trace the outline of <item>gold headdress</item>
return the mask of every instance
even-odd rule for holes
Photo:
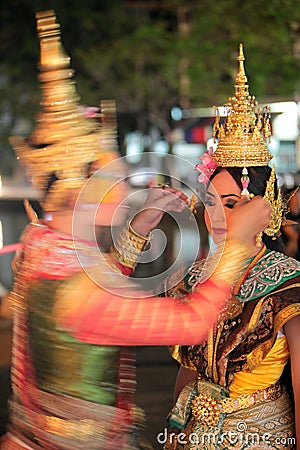
[[[55,11],[45,11],[36,14],[38,35],[40,42],[40,52],[39,77],[42,93],[40,103],[40,111],[36,118],[36,125],[30,138],[13,137],[11,141],[20,163],[25,167],[33,186],[42,191],[44,195],[41,201],[44,210],[55,210],[61,207],[69,190],[81,189],[87,179],[87,168],[90,163],[101,158],[108,150],[108,144],[113,153],[116,148],[116,132],[115,109],[113,102],[102,104],[104,111],[90,118],[83,107],[79,107],[79,96],[76,90],[75,83],[72,79],[74,73],[70,66],[70,58],[66,54],[62,46],[60,38],[60,25],[56,22]],[[49,181],[54,175],[54,181],[48,193],[47,191]],[[104,128],[101,122],[100,117],[106,124]]]
[[[269,106],[262,109],[257,107],[257,103],[254,96],[249,96],[249,88],[244,68],[244,57],[242,44],[240,44],[238,59],[239,65],[235,87],[235,96],[229,98],[227,103],[225,104],[226,116],[224,124],[220,124],[220,117],[218,109],[215,106],[216,116],[213,132],[214,139],[218,141],[215,152],[211,156],[212,160],[219,166],[224,167],[243,167],[242,176],[241,180],[243,187],[242,195],[249,195],[248,189],[249,180],[247,167],[256,166],[267,166],[272,157],[267,145],[271,135]],[[285,209],[280,190],[279,188],[277,198],[275,198],[275,185],[276,179],[275,166],[273,166],[269,180],[268,180],[264,197],[272,209],[271,218],[269,225],[264,232],[269,236],[274,237],[280,233],[280,229],[283,219]]]
[[[218,139],[217,148],[212,157],[216,162],[218,166],[227,167],[232,166],[236,167],[259,166],[266,166],[273,157],[267,147],[267,143],[271,135],[270,125],[269,120],[270,116],[268,107],[263,111],[257,107],[257,103],[254,96],[249,96],[249,88],[244,68],[244,57],[242,44],[240,44],[238,57],[239,67],[235,87],[235,96],[229,98],[225,106],[227,114],[224,125],[220,124],[220,117],[218,112],[218,108],[215,108],[216,114],[216,120],[214,125],[213,134],[214,139]]]

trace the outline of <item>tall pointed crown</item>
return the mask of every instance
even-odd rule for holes
[[[20,163],[25,167],[33,186],[41,190],[45,195],[41,202],[44,210],[54,210],[60,207],[68,191],[81,188],[86,181],[88,164],[101,158],[106,151],[116,149],[116,131],[115,108],[113,103],[102,103],[104,112],[90,118],[85,109],[79,106],[79,98],[73,78],[74,73],[70,66],[70,59],[62,47],[60,36],[60,26],[56,21],[55,14],[53,10],[36,13],[38,35],[40,42],[40,49],[39,80],[41,84],[41,90],[40,111],[36,118],[36,124],[31,136],[26,140],[21,137],[12,137],[11,141]],[[51,190],[47,192],[50,178],[54,176],[54,181]]]
[[[229,167],[266,166],[273,157],[268,149],[267,144],[271,135],[269,107],[265,107],[263,110],[257,107],[257,103],[254,96],[249,96],[249,88],[244,68],[244,57],[242,44],[240,44],[238,59],[239,65],[235,87],[235,96],[229,98],[227,103],[225,104],[226,116],[224,124],[220,123],[219,109],[215,107],[216,114],[216,118],[213,131],[213,138],[218,140],[217,147],[212,157],[216,162],[218,166]]]

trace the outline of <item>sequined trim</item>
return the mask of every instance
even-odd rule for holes
[[[241,301],[246,302],[256,299],[269,293],[289,279],[293,278],[300,274],[300,262],[281,253],[268,250],[250,271],[246,280],[242,284],[237,296]],[[204,261],[193,263],[189,271],[188,286],[192,287],[199,282],[201,282],[202,272]]]
[[[257,263],[251,270],[247,278],[243,283],[239,291],[238,296],[241,301],[245,302],[256,299],[271,292],[286,281],[299,275],[300,275],[300,262],[279,252],[268,251]]]
[[[296,303],[298,304],[293,304],[288,306],[278,313],[277,317],[276,315],[274,326],[275,330],[278,330],[290,320],[295,317],[295,316],[300,315],[300,303]]]
[[[189,270],[189,276],[187,282],[188,287],[191,289],[195,286],[194,285],[201,281],[202,270],[205,262],[205,260],[201,260],[194,263]]]

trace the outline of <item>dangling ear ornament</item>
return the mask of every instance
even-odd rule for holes
[[[241,193],[242,196],[247,196],[245,197],[250,198],[250,193],[248,190],[248,188],[250,181],[248,174],[248,172],[247,167],[244,167],[242,171],[242,174],[241,181],[243,189]]]

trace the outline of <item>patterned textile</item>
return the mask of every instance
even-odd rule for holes
[[[18,263],[18,274],[11,297],[14,309],[13,347],[12,362],[12,380],[13,396],[10,402],[10,413],[9,432],[2,438],[0,449],[35,449],[90,450],[139,449],[138,434],[144,420],[142,411],[134,405],[135,379],[135,365],[134,352],[126,347],[121,348],[87,345],[77,341],[65,332],[56,329],[52,311],[55,299],[55,291],[71,277],[80,271],[82,261],[88,265],[95,264],[97,249],[88,242],[75,242],[66,235],[54,232],[41,224],[31,225],[26,229],[22,239],[24,252],[20,256]]]
[[[267,251],[249,272],[236,294],[232,298],[228,306],[227,315],[220,320],[215,330],[209,334],[209,339],[199,346],[175,346],[171,348],[172,356],[186,367],[198,371],[202,379],[211,381],[227,388],[232,381],[234,373],[243,370],[250,371],[257,367],[274,344],[278,332],[288,320],[300,313],[300,263],[279,253]],[[201,279],[201,270],[202,262],[193,265],[190,271],[186,271],[185,280],[174,286],[175,274],[171,282],[171,288],[166,291],[166,295],[180,297],[186,295]],[[271,288],[268,283],[269,279],[273,280]],[[249,291],[254,296],[250,301]],[[263,296],[258,294],[264,292]]]
[[[134,406],[135,380],[135,363],[132,351],[125,345],[160,345],[180,342],[186,344],[200,342],[230,293],[230,284],[226,278],[217,275],[203,285],[201,291],[195,293],[182,302],[175,302],[173,298],[163,301],[137,289],[134,280],[120,274],[121,268],[115,266],[110,254],[99,256],[100,250],[93,243],[74,239],[70,236],[50,229],[41,223],[28,225],[21,237],[22,249],[15,262],[17,271],[13,290],[10,297],[14,310],[12,364],[12,395],[9,433],[4,437],[1,449],[22,448],[57,450],[110,450],[121,449],[128,450],[148,448],[148,443],[141,444],[139,430],[143,422],[141,412]],[[235,271],[224,263],[223,271],[237,273],[246,255],[246,249],[241,256],[240,248],[234,247],[239,252]],[[184,324],[178,329],[177,315],[185,316]],[[198,327],[203,331],[199,335]],[[88,267],[89,277],[85,271]]]
[[[198,392],[194,385],[184,388],[169,416],[170,429],[165,439],[164,450],[228,450],[232,449],[243,450],[249,449],[256,450],[268,450],[295,449],[294,418],[288,395],[284,389],[277,398],[263,401],[256,405],[245,408],[240,408],[230,414],[221,414],[217,424],[213,425],[206,425],[195,419],[191,407],[191,397],[194,398]],[[209,394],[220,403],[226,396],[226,391],[211,383],[200,384],[201,391]],[[183,427],[179,430],[172,427],[177,419]]]
[[[5,435],[3,439],[0,443],[0,448],[6,450],[41,450],[45,448],[38,445],[31,442],[25,443],[27,442],[22,435],[19,439],[18,432],[14,431],[13,433],[9,432]],[[153,450],[151,445],[141,436],[135,433],[132,433],[127,436],[127,443],[123,450]],[[114,450],[117,448],[114,446],[119,444],[115,441],[111,441],[108,447],[101,445],[95,448],[98,450]],[[84,449],[89,449],[93,450],[94,449],[93,445],[96,443],[93,443],[91,447],[87,447],[87,444],[85,443]],[[66,450],[70,450],[70,448],[67,444]],[[76,450],[78,447],[72,447],[72,449]]]
[[[230,386],[234,379],[234,375],[238,373],[242,384],[242,372],[249,374],[259,367],[273,347],[279,333],[288,320],[300,314],[300,263],[280,253],[267,250],[255,260],[249,260],[233,290],[233,294],[226,311],[220,316],[216,325],[209,333],[206,341],[199,345],[170,347],[171,355],[180,362],[182,366],[197,372],[201,385],[199,393],[205,395],[207,387],[213,393],[212,397],[217,399],[218,405],[222,404],[220,393],[230,395]],[[181,393],[176,404],[169,415],[169,437],[164,449],[201,449],[205,450],[220,449],[271,449],[294,448],[294,419],[289,397],[284,388],[279,398],[255,405],[229,413],[216,406],[221,412],[219,422],[213,426],[206,427],[201,424],[198,417],[191,413],[191,395],[186,393],[187,385]],[[183,298],[201,282],[203,260],[184,271],[185,276],[176,285],[177,273],[165,282],[165,295]],[[180,432],[192,437],[184,445],[181,441]],[[229,398],[240,403],[242,396]],[[174,431],[174,439],[170,443],[170,435]]]
[[[184,361],[188,360],[187,366],[197,370],[203,379],[228,387],[232,381],[234,373],[242,370],[250,371],[259,365],[275,342],[278,332],[289,319],[300,313],[300,277],[296,277],[296,283],[289,282],[276,291],[267,296],[243,304],[242,312],[233,318],[227,318],[219,323],[214,333],[210,333],[209,339],[199,346],[188,346],[180,347],[180,356]]]
[[[18,398],[13,397],[10,403],[11,420],[10,431],[14,434],[22,436],[23,440],[35,448],[57,448],[67,450],[71,448],[80,450],[88,448],[92,450],[103,449],[112,450],[119,448],[136,449],[128,443],[132,441],[131,433],[138,433],[138,429],[144,422],[143,412],[138,408],[129,404],[127,409],[106,405],[100,407],[96,404],[64,395],[54,394],[36,389],[33,385],[29,386],[30,403],[25,408]],[[6,448],[5,444],[2,448]]]

